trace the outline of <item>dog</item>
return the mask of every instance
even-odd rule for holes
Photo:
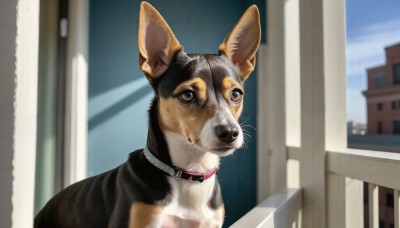
[[[221,227],[225,216],[221,191],[216,176],[220,158],[231,154],[243,145],[243,133],[238,121],[242,111],[244,92],[243,83],[254,69],[256,62],[256,54],[261,38],[259,10],[254,4],[245,12],[219,47],[218,54],[186,54],[183,48],[166,22],[156,9],[147,2],[142,2],[140,8],[140,18],[138,36],[139,56],[139,65],[156,93],[149,110],[149,124],[147,146],[130,154],[126,162],[115,169],[71,185],[54,196],[37,215],[34,222],[34,227],[69,227],[73,228],[112,227]]]

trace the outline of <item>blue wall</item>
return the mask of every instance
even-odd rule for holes
[[[89,88],[89,107],[88,126],[89,130],[88,147],[88,174],[91,176],[115,167],[126,160],[130,152],[145,146],[147,131],[147,112],[153,93],[138,65],[137,33],[139,6],[141,1],[125,0],[92,0],[90,7]],[[160,12],[166,20],[185,49],[186,53],[216,53],[219,45],[245,10],[252,4],[256,3],[261,11],[261,18],[265,18],[265,1],[199,0],[170,0],[168,1],[150,1]],[[245,127],[251,135],[251,141],[246,148],[235,152],[233,156],[223,159],[218,175],[222,188],[225,203],[226,215],[225,225],[231,224],[255,205],[256,201],[256,131],[251,127]],[[256,126],[256,77],[254,73],[245,84],[246,89],[245,108],[241,120],[246,125]],[[265,23],[262,19],[264,32]]]

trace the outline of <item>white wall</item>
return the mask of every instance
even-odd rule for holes
[[[39,0],[20,0],[18,1],[0,1],[0,94],[1,99],[0,104],[0,181],[1,188],[0,195],[0,227],[32,227],[33,216],[36,142],[36,126],[37,84],[38,50],[39,15]]]
[[[0,184],[1,188],[0,193],[0,227],[11,227],[11,213],[12,207],[11,203],[12,187],[12,183],[13,179],[12,174],[13,144],[13,139],[14,131],[13,127],[14,121],[14,106],[15,74],[15,57],[16,17],[16,7],[15,2],[7,1],[0,1],[0,99],[0,166]]]

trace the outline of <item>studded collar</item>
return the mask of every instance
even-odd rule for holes
[[[169,175],[178,179],[184,179],[194,181],[199,181],[200,183],[208,179],[213,176],[216,172],[217,170],[216,168],[204,174],[201,174],[196,172],[192,172],[186,171],[176,167],[172,167],[164,163],[158,159],[151,153],[147,147],[146,146],[143,150],[145,156],[148,161],[159,169],[163,171]]]

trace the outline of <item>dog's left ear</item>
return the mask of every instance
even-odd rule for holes
[[[259,11],[256,5],[253,5],[247,9],[247,10],[242,16],[229,34],[225,39],[219,46],[219,52],[227,57],[237,68],[237,72],[240,76],[243,81],[247,79],[247,78],[254,69],[256,62],[256,53],[258,49],[260,42],[261,38],[260,17]]]
[[[143,1],[140,6],[140,16],[138,36],[138,45],[140,54],[139,59],[140,68],[146,75],[149,81],[160,76],[167,70],[169,65],[177,52],[183,50],[183,48],[166,22],[157,10],[147,2]]]

